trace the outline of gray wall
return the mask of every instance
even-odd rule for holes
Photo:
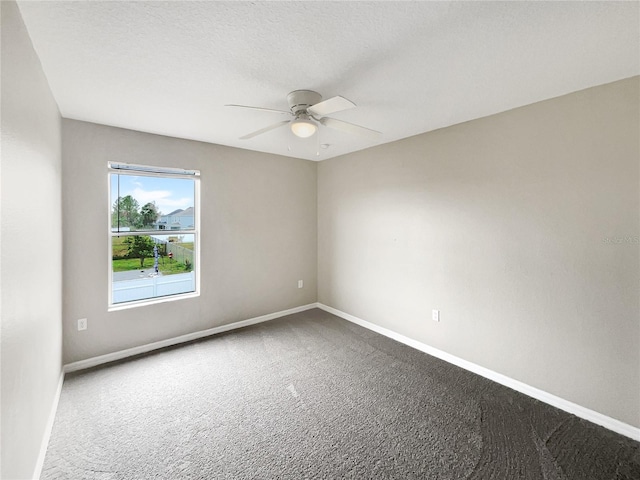
[[[318,168],[318,300],[323,303],[640,428],[639,183],[639,77],[635,77],[322,162]],[[441,309],[441,323],[431,321],[431,309]]]
[[[65,119],[63,123],[62,146],[63,157],[64,261],[63,325],[65,363],[76,361],[315,302],[317,293],[317,235],[316,206],[317,164],[313,162],[143,133]],[[107,161],[113,161],[197,169],[201,170],[201,293],[199,297],[123,310],[108,312],[108,232],[109,204],[107,186]],[[77,331],[77,318],[88,318],[88,330]],[[304,289],[297,289],[298,279],[304,280]]]
[[[1,164],[1,233],[2,245],[0,258],[1,314],[1,477],[9,479],[32,478],[62,369],[61,304],[62,289],[60,115],[15,2],[4,0],[1,4],[1,39],[2,45],[1,106],[2,153]]]

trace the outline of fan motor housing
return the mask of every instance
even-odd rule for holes
[[[306,113],[306,109],[318,103],[322,100],[322,96],[318,92],[307,90],[297,90],[289,93],[287,96],[288,103],[292,114],[297,115],[300,113]]]

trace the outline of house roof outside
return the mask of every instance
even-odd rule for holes
[[[178,213],[172,214],[175,216],[193,216],[194,214],[194,208],[192,207],[188,207],[188,208],[184,210],[180,210]]]

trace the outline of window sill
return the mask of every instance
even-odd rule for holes
[[[110,304],[108,307],[108,312],[111,312],[152,305],[162,303],[171,302],[186,299],[195,298],[200,296],[200,292],[192,292],[188,293],[167,296],[135,301],[128,302],[120,304]]]

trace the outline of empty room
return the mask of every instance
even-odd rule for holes
[[[640,1],[567,2],[53,1],[1,1],[0,479],[287,479],[640,480]]]

